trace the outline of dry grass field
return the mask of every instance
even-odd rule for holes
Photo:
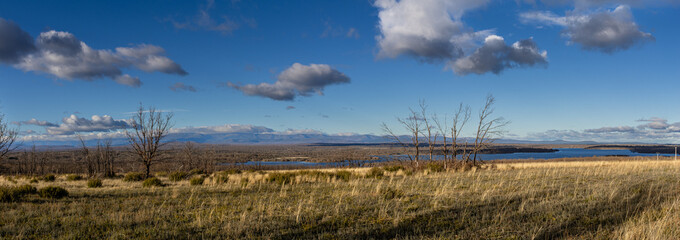
[[[585,161],[505,163],[453,172],[427,170],[415,171],[393,168],[336,169],[297,171],[278,171],[220,172],[206,176],[202,185],[191,185],[189,180],[170,181],[168,177],[159,177],[166,186],[158,187],[143,187],[141,182],[127,182],[122,179],[103,179],[103,187],[88,188],[85,180],[68,181],[66,175],[59,175],[54,182],[31,181],[30,177],[6,176],[0,177],[0,186],[7,188],[30,184],[40,189],[46,186],[60,186],[69,191],[69,197],[51,200],[31,193],[16,201],[0,202],[0,239],[58,238],[63,239],[89,238],[104,239],[194,239],[209,238],[232,239],[245,238],[278,239],[365,239],[369,238],[436,239],[677,239],[680,234],[680,161],[637,160],[633,161]]]

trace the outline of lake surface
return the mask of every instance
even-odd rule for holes
[[[557,152],[525,152],[498,154],[478,154],[478,159],[485,160],[521,159],[547,159],[570,158],[584,157],[605,156],[642,156],[644,157],[657,156],[657,154],[635,153],[629,150],[607,149],[594,149],[572,148],[556,148]],[[377,160],[356,160],[340,162],[316,162],[294,161],[251,161],[237,164],[239,165],[256,165],[279,166],[289,165],[290,166],[326,167],[337,166],[361,166],[370,163],[389,161],[399,157],[406,158],[405,156],[376,156]],[[673,154],[658,154],[660,156],[673,156]],[[434,159],[441,159],[444,157],[440,155]]]

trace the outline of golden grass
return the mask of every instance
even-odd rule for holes
[[[21,202],[0,203],[0,238],[14,239],[29,238],[110,238],[114,239],[145,238],[149,239],[244,238],[286,239],[295,238],[336,238],[345,239],[390,238],[527,239],[552,239],[556,238],[579,239],[676,239],[680,234],[680,161],[600,161],[538,162],[497,164],[494,168],[457,172],[428,173],[419,172],[407,177],[404,171],[386,172],[382,179],[362,178],[370,169],[349,169],[356,177],[348,181],[300,173],[291,184],[278,184],[266,181],[270,172],[246,172],[230,175],[227,183],[219,183],[210,175],[202,186],[191,186],[188,181],[171,182],[166,178],[161,178],[166,187],[143,188],[140,182],[124,182],[119,179],[104,179],[102,188],[87,188],[86,181],[66,181],[65,176],[59,176],[55,182],[32,184],[38,188],[51,185],[62,186],[70,192],[70,197],[58,200],[50,200],[32,196]],[[0,177],[0,186],[12,186],[30,183],[29,179]],[[334,172],[340,169],[325,169],[324,172]]]

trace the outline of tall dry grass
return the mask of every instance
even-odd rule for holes
[[[544,162],[499,164],[494,168],[478,169],[462,172],[417,172],[409,176],[404,170],[384,171],[382,177],[365,177],[371,169],[350,169],[353,178],[347,179],[312,172],[284,171],[293,175],[292,181],[270,181],[273,172],[246,172],[207,176],[203,185],[193,186],[186,180],[174,182],[161,178],[166,187],[143,188],[140,182],[125,182],[119,179],[104,179],[102,188],[87,188],[85,181],[66,181],[66,176],[58,176],[56,181],[33,183],[36,187],[55,185],[65,187],[70,193],[68,198],[54,200],[31,196],[20,202],[0,203],[0,238],[150,238],[154,239],[243,238],[287,239],[294,238],[339,238],[346,239],[391,238],[518,239],[548,239],[561,238],[584,239],[673,239],[680,235],[680,161],[573,161],[569,162]],[[18,177],[1,177],[0,186],[16,186],[29,183],[29,179]],[[334,173],[340,170],[330,169],[323,172]]]

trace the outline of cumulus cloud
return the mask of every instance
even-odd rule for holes
[[[379,27],[381,34],[377,38],[380,49],[378,56],[383,57],[394,58],[400,55],[410,55],[427,61],[438,60],[445,60],[458,57],[463,55],[463,50],[452,41],[455,36],[466,34],[461,18],[465,11],[485,5],[489,0],[467,0],[457,1],[435,0],[378,0],[373,4],[379,8]]]
[[[197,92],[197,91],[194,86],[186,85],[184,83],[178,82],[173,85],[169,87],[172,91],[184,91]]]
[[[628,141],[651,142],[677,142],[677,139],[680,138],[680,122],[670,123],[666,119],[658,118],[653,118],[649,119],[637,120],[644,123],[636,126],[623,126],[605,127],[590,129],[586,129],[581,131],[571,130],[553,130],[537,133],[528,134],[529,139],[544,140],[558,140],[581,141],[598,141],[605,142]]]
[[[296,96],[309,96],[315,93],[322,96],[325,87],[330,85],[348,83],[350,82],[350,78],[338,71],[325,64],[314,64],[306,65],[295,63],[293,65],[279,74],[275,83],[271,84],[270,83],[250,84],[241,86],[229,82],[227,85],[242,92],[247,95],[254,96],[259,96],[281,101],[290,101],[294,100]]]
[[[54,127],[58,126],[58,124],[49,122],[47,121],[41,121],[34,118],[28,121],[14,122],[17,125],[32,125],[46,127]]]
[[[593,11],[574,11],[568,12],[566,16],[559,16],[551,12],[528,12],[520,14],[521,20],[526,23],[536,23],[546,25],[557,25],[565,28],[562,35],[568,39],[569,43],[577,43],[581,45],[583,49],[590,50],[596,50],[608,53],[612,53],[621,50],[626,50],[633,46],[649,41],[656,40],[651,34],[641,31],[635,22],[629,6],[625,5],[620,5],[613,10]]]
[[[0,63],[10,64],[14,64],[18,62],[26,55],[36,50],[36,48],[30,35],[13,22],[0,18]]]
[[[455,60],[452,64],[452,68],[457,74],[464,75],[472,73],[479,74],[483,74],[488,72],[492,72],[498,74],[506,68],[523,67],[532,66],[538,64],[547,64],[547,52],[539,50],[533,39],[527,39],[516,42],[508,46],[502,37],[495,35],[490,35],[485,40],[483,46],[479,48],[471,55]]]
[[[125,129],[129,128],[133,122],[131,119],[123,120],[114,120],[111,116],[105,115],[101,116],[97,115],[93,115],[90,119],[80,118],[75,115],[71,115],[71,116],[63,118],[61,124],[52,123],[45,121],[41,121],[34,119],[20,122],[21,124],[28,125],[33,125],[45,127],[46,131],[51,135],[71,135],[76,133],[99,132],[108,132],[120,129]]]
[[[471,73],[483,74],[488,72],[499,73],[505,68],[521,66],[532,66],[538,63],[547,63],[544,51],[540,51],[532,39],[522,40],[510,46],[506,45],[503,38],[493,34],[494,30],[490,29],[474,31],[464,25],[461,19],[465,12],[484,6],[490,1],[466,0],[459,1],[437,0],[378,0],[374,4],[379,10],[379,23],[380,35],[376,37],[379,47],[378,58],[395,58],[401,55],[410,56],[426,62],[445,62],[456,74],[465,75]]]
[[[5,63],[22,70],[43,73],[67,80],[80,79],[89,81],[100,78],[109,78],[120,84],[134,87],[138,87],[142,84],[138,77],[134,77],[123,73],[123,68],[134,68],[148,72],[160,72],[169,74],[186,75],[187,73],[181,66],[165,56],[165,50],[158,46],[142,44],[131,47],[118,47],[114,51],[93,49],[70,33],[53,30],[41,33],[35,41],[30,40],[30,36],[13,23],[0,19],[0,62]]]

